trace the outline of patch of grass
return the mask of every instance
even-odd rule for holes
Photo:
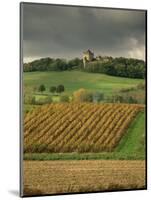
[[[34,95],[37,102],[39,99],[44,99],[48,97],[51,97],[54,103],[55,102],[59,102],[60,100],[60,95],[53,95],[45,93],[41,94],[36,94]]]
[[[136,153],[132,154],[125,154],[118,152],[106,152],[102,153],[25,153],[24,156],[24,160],[59,160],[101,160],[99,159],[106,160],[144,160],[144,156],[140,154],[140,155]]]
[[[116,152],[120,152],[125,154],[138,153],[142,155],[145,153],[144,148],[141,143],[143,142],[142,139],[145,143],[145,137],[143,137],[145,132],[145,114],[144,112],[140,112],[136,117],[123,137],[119,144],[115,150]]]

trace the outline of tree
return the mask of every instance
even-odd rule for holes
[[[123,103],[124,101],[124,97],[122,95],[116,94],[118,95],[113,95],[113,102],[116,103]]]
[[[56,91],[56,87],[55,86],[51,86],[49,89],[49,90],[51,93],[55,93]]]
[[[86,90],[82,88],[74,92],[73,97],[74,95],[74,100],[77,102],[92,102],[93,100],[93,94],[90,92],[89,92]]]
[[[56,92],[59,93],[66,91],[65,90],[64,86],[62,85],[58,85],[56,89]]]
[[[138,102],[136,101],[138,100],[133,97],[134,96],[129,96],[128,98],[127,96],[128,102],[128,103],[133,104],[137,104]]]
[[[42,92],[46,90],[45,85],[41,84],[38,89],[38,91]]]
[[[75,58],[73,59],[68,61],[68,69],[70,69],[80,67],[81,64],[83,64],[82,60],[79,59],[79,58]]]
[[[104,100],[104,94],[99,92],[95,92],[94,94],[93,92],[93,102],[100,102],[100,101]]]

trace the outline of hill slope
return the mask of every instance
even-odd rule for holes
[[[45,85],[47,90],[43,93],[49,93],[49,87],[52,86],[56,86],[62,83],[65,87],[65,92],[69,94],[71,94],[76,90],[80,88],[82,88],[93,91],[100,91],[104,93],[109,95],[114,93],[116,91],[123,88],[128,88],[135,87],[137,84],[145,82],[144,81],[143,79],[138,79],[124,78],[111,76],[102,74],[94,73],[90,73],[79,71],[65,71],[61,72],[28,72],[24,73],[24,83],[25,87],[28,87],[33,89],[33,87],[37,87],[41,84]]]

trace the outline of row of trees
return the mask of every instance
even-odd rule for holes
[[[82,67],[82,59],[76,58],[73,59],[68,61],[64,59],[57,58],[57,59],[50,58],[48,57],[49,58],[44,58],[27,63],[24,63],[23,68],[24,72],[39,71],[60,71],[71,70],[78,67],[78,68]]]
[[[100,93],[97,97],[94,97],[95,94],[90,93],[83,91],[78,91],[76,92],[75,92],[73,100],[75,102],[90,102],[97,103],[103,101],[101,102],[116,103],[126,103],[135,104],[139,103],[139,100],[132,95],[124,95],[118,94],[105,98],[103,97],[104,95]],[[53,103],[53,100],[51,96],[43,97],[45,98],[39,98],[37,101],[35,97],[36,96],[30,95],[26,95],[24,99],[24,103],[26,104],[37,105],[41,105],[46,104]],[[61,95],[59,101],[60,102],[70,102],[70,99],[68,95]]]
[[[23,68],[24,66],[24,72],[39,71],[62,71],[69,70],[78,69],[89,72],[96,73],[104,73],[109,75],[125,77],[136,78],[144,78],[145,76],[146,71],[145,62],[142,60],[121,57],[117,58],[113,58],[111,59],[107,62],[103,62],[95,60],[96,61],[91,62],[87,62],[85,68],[84,68],[82,59],[76,58],[73,59],[68,61],[64,59],[57,58],[57,59],[50,58],[48,57],[49,58],[44,58],[27,63],[24,63]]]
[[[117,94],[110,96],[104,97],[104,94],[99,92],[93,93],[87,91],[83,89],[77,90],[79,91],[74,92],[73,97],[71,100],[68,94],[67,96],[66,94],[60,96],[59,102],[71,102],[69,101],[78,102],[84,102],[97,103],[101,102],[114,103],[127,103],[134,104],[141,103],[140,100],[135,95],[131,94],[126,95],[122,94]],[[48,104],[53,102],[53,100],[51,96],[47,96],[42,98],[39,98],[37,101],[34,95],[25,95],[24,99],[24,103],[26,104],[39,105]]]
[[[112,58],[110,61],[106,62],[95,61],[86,63],[85,69],[84,67],[83,70],[85,71],[95,73],[102,73],[115,76],[127,77],[134,78],[145,78],[146,69],[145,66],[145,62],[142,60],[135,59],[129,58],[125,58],[121,57],[119,58]]]
[[[128,103],[132,104],[143,103],[139,101],[141,100],[140,99],[136,97],[136,95],[123,92],[125,93],[121,94],[123,93],[118,93],[110,96],[106,96],[106,98],[103,93],[99,92],[88,92],[87,90],[83,89],[79,89],[79,90],[74,92],[73,96],[73,100],[77,102],[90,102],[97,103],[101,102],[114,103]]]
[[[61,93],[65,91],[65,89],[64,85],[59,85],[57,86],[52,86],[49,88],[49,92],[54,93]],[[38,89],[39,92],[44,92],[46,89],[45,85],[43,84],[41,84]]]

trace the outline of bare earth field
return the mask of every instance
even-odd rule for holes
[[[66,161],[24,161],[24,196],[47,194],[65,193],[88,192],[109,190],[130,189],[145,188],[145,161],[139,160],[79,160],[70,160]]]

